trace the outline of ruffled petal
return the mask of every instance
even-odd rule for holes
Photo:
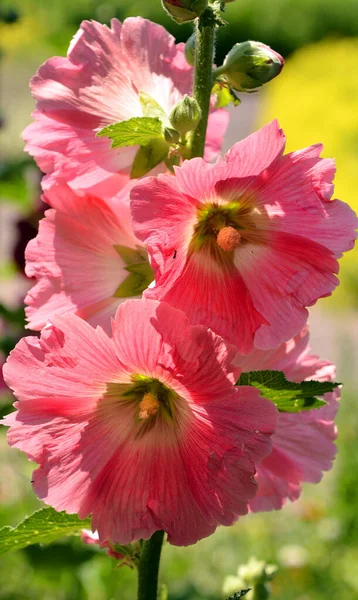
[[[25,301],[27,305],[26,312],[30,329],[41,329],[54,314],[61,314],[68,311],[75,312],[95,325],[101,324],[110,333],[110,317],[114,315],[121,300],[114,295],[119,286],[129,275],[124,262],[115,247],[118,245],[136,249],[140,244],[131,231],[128,200],[128,195],[124,194],[110,205],[96,197],[88,195],[77,195],[63,183],[59,183],[43,197],[54,209],[46,211],[46,217],[40,222],[38,236],[30,241],[26,250],[26,275],[36,279],[36,284],[28,293]]]

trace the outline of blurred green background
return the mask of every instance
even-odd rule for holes
[[[342,284],[332,298],[323,300],[312,310],[311,321],[313,350],[338,364],[338,379],[345,384],[339,416],[338,456],[334,468],[318,486],[305,486],[301,499],[278,513],[249,515],[230,528],[219,528],[215,535],[188,549],[164,546],[161,577],[169,586],[170,600],[220,600],[223,580],[252,555],[279,565],[280,570],[272,586],[272,600],[358,600],[358,417],[357,408],[358,366],[356,356],[358,337],[358,293],[357,252],[352,252],[340,262]],[[353,0],[237,0],[227,6],[226,18],[230,25],[219,32],[216,62],[220,64],[225,54],[235,42],[252,38],[267,43],[288,59],[280,77],[257,94],[242,97],[242,106],[231,110],[231,122],[224,148],[276,116],[287,134],[289,151],[320,141],[325,143],[325,156],[336,156],[338,171],[336,181],[336,195],[358,208],[358,1]],[[91,18],[104,22],[115,16],[121,19],[131,15],[142,15],[163,24],[181,41],[190,36],[191,26],[177,27],[162,11],[159,0],[122,0],[103,2],[96,0],[3,0],[0,8],[1,126],[0,130],[1,176],[0,200],[1,234],[0,351],[3,357],[23,333],[23,314],[21,302],[28,285],[21,272],[21,259],[25,239],[36,233],[37,222],[43,210],[39,201],[39,174],[31,159],[24,155],[20,132],[29,122],[33,104],[28,88],[28,80],[42,61],[55,54],[65,54],[69,41],[82,19]],[[115,562],[101,551],[85,545],[78,539],[69,539],[49,547],[34,546],[6,556],[0,562],[0,600],[134,600],[136,575],[126,567],[117,570]],[[15,524],[40,505],[31,490],[31,466],[20,452],[8,449],[3,430],[0,435],[0,525]],[[7,414],[12,399],[5,393],[1,393],[1,411]]]

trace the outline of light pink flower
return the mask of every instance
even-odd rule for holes
[[[300,495],[303,482],[318,483],[321,479],[324,471],[331,469],[336,452],[336,447],[333,442],[337,436],[334,420],[338,407],[339,389],[335,389],[333,393],[324,394],[327,405],[321,408],[302,412],[298,414],[279,413],[276,430],[272,438],[273,448],[271,454],[258,466],[256,478],[259,487],[257,495],[250,503],[250,510],[255,512],[282,508],[287,499],[296,500]],[[269,369],[283,371],[289,380],[300,382],[304,380],[333,381],[335,376],[335,367],[327,361],[323,361],[311,353],[308,330],[306,326],[296,337],[277,349],[269,351],[255,350],[250,355],[244,356],[237,355],[236,362],[244,372]]]
[[[17,411],[5,418],[4,424],[10,425],[8,439],[10,444],[24,451],[40,466],[33,474],[34,490],[42,500],[56,509],[79,514],[80,519],[92,514],[92,529],[98,531],[100,542],[110,541],[125,544],[141,538],[147,539],[157,530],[165,530],[171,543],[178,545],[191,544],[215,531],[218,524],[228,525],[247,512],[247,504],[256,492],[255,465],[271,451],[270,437],[276,422],[276,408],[251,387],[234,387],[237,374],[231,364],[236,349],[225,345],[223,340],[202,326],[191,326],[184,314],[167,304],[146,300],[128,300],[119,307],[114,321],[112,338],[72,314],[53,318],[54,328],[44,328],[40,338],[28,337],[20,341],[4,368],[5,379],[18,398]]]
[[[147,251],[133,233],[129,205],[128,185],[114,198],[106,202],[88,193],[76,194],[63,182],[58,182],[44,195],[44,199],[52,208],[45,213],[45,218],[40,221],[38,236],[30,241],[26,250],[26,275],[36,279],[36,284],[28,293],[25,300],[28,327],[35,330],[40,330],[54,314],[61,314],[70,311],[90,322],[93,326],[100,325],[109,333],[111,332],[111,319],[120,303],[127,297],[140,296],[142,291],[150,284],[153,278],[153,273],[147,258]]]
[[[43,185],[49,188],[57,178],[64,178],[73,189],[89,189],[102,197],[109,197],[126,183],[138,147],[111,149],[109,138],[96,138],[96,133],[107,125],[143,115],[139,93],[144,92],[157,102],[167,115],[185,93],[191,94],[192,80],[192,69],[186,62],[184,56],[184,44],[175,45],[175,40],[163,27],[140,17],[126,19],[122,24],[114,18],[109,28],[94,21],[84,21],[70,45],[67,58],[55,57],[45,62],[31,81],[31,90],[38,104],[33,115],[35,121],[24,132],[23,137],[27,143],[26,149],[36,160],[42,171],[49,174]],[[227,110],[221,109],[213,111],[210,119],[207,146],[207,159],[213,158],[220,150],[228,119]]]
[[[275,121],[233,146],[224,158],[212,166],[199,157],[186,162],[176,170],[176,177],[161,175],[157,178],[149,177],[138,183],[131,191],[134,232],[148,247],[152,263],[156,269],[156,286],[146,292],[147,297],[164,300],[184,311],[193,322],[204,324],[237,346],[241,353],[249,353],[254,346],[264,349],[275,347],[295,336],[305,324],[307,317],[306,307],[315,303],[318,298],[330,295],[338,283],[338,257],[354,245],[357,218],[349,206],[337,200],[329,201],[333,190],[332,179],[335,171],[333,160],[319,158],[322,147],[318,145],[282,156],[286,139]]]

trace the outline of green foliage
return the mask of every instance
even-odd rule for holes
[[[131,297],[139,295],[144,291],[153,280],[154,278],[153,272],[149,264],[146,253],[139,249],[133,249],[129,247],[119,245],[115,245],[114,247],[126,265],[124,268],[129,274],[127,278],[120,284],[113,296],[122,298]]]
[[[157,600],[168,600],[168,590],[166,585],[164,584],[162,584],[159,589],[159,599]]]
[[[128,277],[122,282],[115,292],[114,297],[126,298],[140,295],[148,286],[153,280],[153,271],[148,263],[139,263],[124,267],[129,273]]]
[[[25,320],[25,314],[24,307],[22,306],[12,309],[10,309],[0,302],[0,317],[9,323],[23,327]]]
[[[234,595],[233,595],[226,599],[229,600],[238,600],[246,595],[252,589],[248,588],[250,589],[241,590],[240,592],[235,592]]]
[[[167,158],[169,149],[168,143],[163,139],[157,138],[159,139],[152,139],[148,144],[141,147],[136,154],[132,167],[130,177],[133,179],[144,176],[160,163]]]
[[[157,116],[146,117],[136,117],[110,125],[102,129],[97,135],[101,137],[107,137],[112,140],[112,148],[140,145],[140,147],[134,159],[130,175],[131,179],[139,178],[145,175],[149,172],[161,162],[167,158],[170,145],[165,140],[163,136],[163,124],[161,119]],[[145,113],[161,115],[164,114],[160,106],[148,95],[141,92],[141,102]]]
[[[33,544],[47,544],[55,541],[65,536],[74,535],[78,535],[82,529],[91,527],[91,519],[81,520],[75,515],[69,515],[64,512],[57,513],[53,508],[42,508],[23,520],[22,522],[15,527],[6,526],[0,529],[0,555],[27,547]]]
[[[326,404],[323,400],[318,399],[317,396],[322,396],[326,393],[331,392],[340,384],[331,382],[305,381],[299,383],[288,381],[282,371],[265,370],[263,371],[254,371],[241,374],[239,379],[236,385],[242,386],[247,385],[255,387],[260,390],[262,396],[272,401],[276,406],[280,412],[286,412],[295,413],[304,410],[309,410],[323,406]]]
[[[220,108],[225,107],[231,104],[231,103],[235,106],[240,105],[241,101],[227,83],[219,80],[215,82],[212,90],[212,94],[216,95],[216,99],[215,108]]]
[[[160,105],[148,94],[142,91],[139,92],[139,97],[142,108],[143,116],[151,118],[159,118],[162,122],[167,119],[166,114]]]
[[[157,117],[135,117],[125,121],[121,121],[105,127],[97,133],[97,136],[102,137],[108,137],[112,142],[112,148],[138,145],[143,146],[148,146],[155,138],[162,139],[162,125],[161,120]]]

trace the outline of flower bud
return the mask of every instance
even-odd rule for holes
[[[186,60],[189,65],[194,66],[195,60],[196,35],[196,33],[193,33],[188,39],[185,45],[185,50],[184,52]]]
[[[167,126],[164,130],[164,137],[167,143],[171,145],[176,144],[178,143],[180,139],[180,135],[178,131]]]
[[[178,102],[176,106],[172,110],[169,118],[172,125],[181,135],[184,135],[190,131],[195,129],[200,120],[201,114],[200,108],[195,99],[185,95],[182,100]]]
[[[194,20],[204,12],[208,5],[208,0],[162,0],[163,7],[176,22],[180,24]]]
[[[235,44],[226,57],[222,66],[217,70],[217,74],[223,75],[230,86],[239,91],[252,91],[260,87],[274,78],[280,73],[283,67],[284,61],[283,57],[266,45],[259,42],[251,41]]]

